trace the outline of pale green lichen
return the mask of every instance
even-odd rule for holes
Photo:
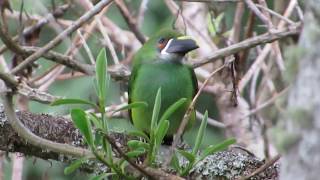
[[[300,138],[299,134],[295,133],[290,133],[286,131],[283,128],[277,127],[270,129],[268,134],[270,134],[272,138],[275,145],[279,151],[279,152],[284,153],[288,151],[293,145],[297,143]]]
[[[304,128],[311,128],[313,125],[313,118],[312,111],[304,109],[300,107],[290,107],[287,112],[288,117],[296,126]]]
[[[206,158],[202,161],[197,164],[191,171],[191,173],[202,175],[197,177],[199,179],[232,179],[237,177],[241,177],[243,173],[247,167],[247,165],[253,162],[252,157],[239,153],[233,153],[226,151],[222,152],[219,152],[213,155],[211,155]],[[258,161],[258,159],[255,160]]]
[[[295,78],[298,72],[300,59],[302,58],[305,53],[305,51],[301,48],[297,46],[288,46],[286,50],[284,56],[286,60],[285,62],[286,70],[287,71],[283,71],[283,77],[285,81],[289,83],[293,81]]]

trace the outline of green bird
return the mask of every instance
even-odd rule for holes
[[[128,91],[129,95],[129,103],[138,102],[145,102],[149,105],[144,108],[135,108],[129,111],[130,118],[136,128],[149,134],[150,130],[153,108],[157,91],[161,86],[161,107],[159,116],[160,118],[168,107],[183,97],[188,100],[168,118],[170,125],[164,141],[165,144],[170,144],[173,136],[176,132],[190,103],[198,90],[198,86],[196,77],[192,67],[183,64],[183,60],[186,53],[199,47],[196,42],[190,38],[172,30],[162,30],[153,37],[148,40],[138,51],[133,58],[133,64],[132,73],[130,78]],[[191,127],[195,120],[195,112],[193,112],[188,123],[187,129]]]

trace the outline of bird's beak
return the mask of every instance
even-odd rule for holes
[[[185,54],[192,50],[197,49],[199,47],[196,42],[196,41],[187,36],[183,36],[176,38],[171,40],[171,41],[168,48],[167,48],[166,52],[171,53]]]

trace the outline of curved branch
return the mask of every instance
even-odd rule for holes
[[[28,141],[28,143],[46,150],[52,151],[60,154],[69,155],[76,157],[88,156],[92,156],[92,154],[89,150],[81,148],[79,148],[66,144],[58,143],[50,141],[51,140],[44,139],[38,136],[33,133],[23,125],[23,123],[16,117],[16,113],[13,109],[12,95],[9,93],[2,93],[1,96],[4,106],[4,110],[7,117],[13,129],[24,139]]]

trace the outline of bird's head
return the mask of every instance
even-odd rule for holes
[[[156,37],[157,39],[156,46],[159,54],[161,58],[170,60],[171,59],[180,59],[188,52],[198,48],[199,47],[196,42],[196,41],[191,38],[188,36],[183,36],[179,33],[177,33],[173,31],[168,30],[166,31],[160,32]]]
[[[149,62],[157,57],[157,56],[162,58],[160,59],[165,59],[169,60],[174,59],[182,59],[183,56],[190,51],[195,49],[198,48],[197,42],[187,36],[184,36],[180,33],[176,31],[167,29],[165,29],[160,31],[150,38],[138,51],[135,55],[133,62],[134,62],[134,66],[145,62]]]

